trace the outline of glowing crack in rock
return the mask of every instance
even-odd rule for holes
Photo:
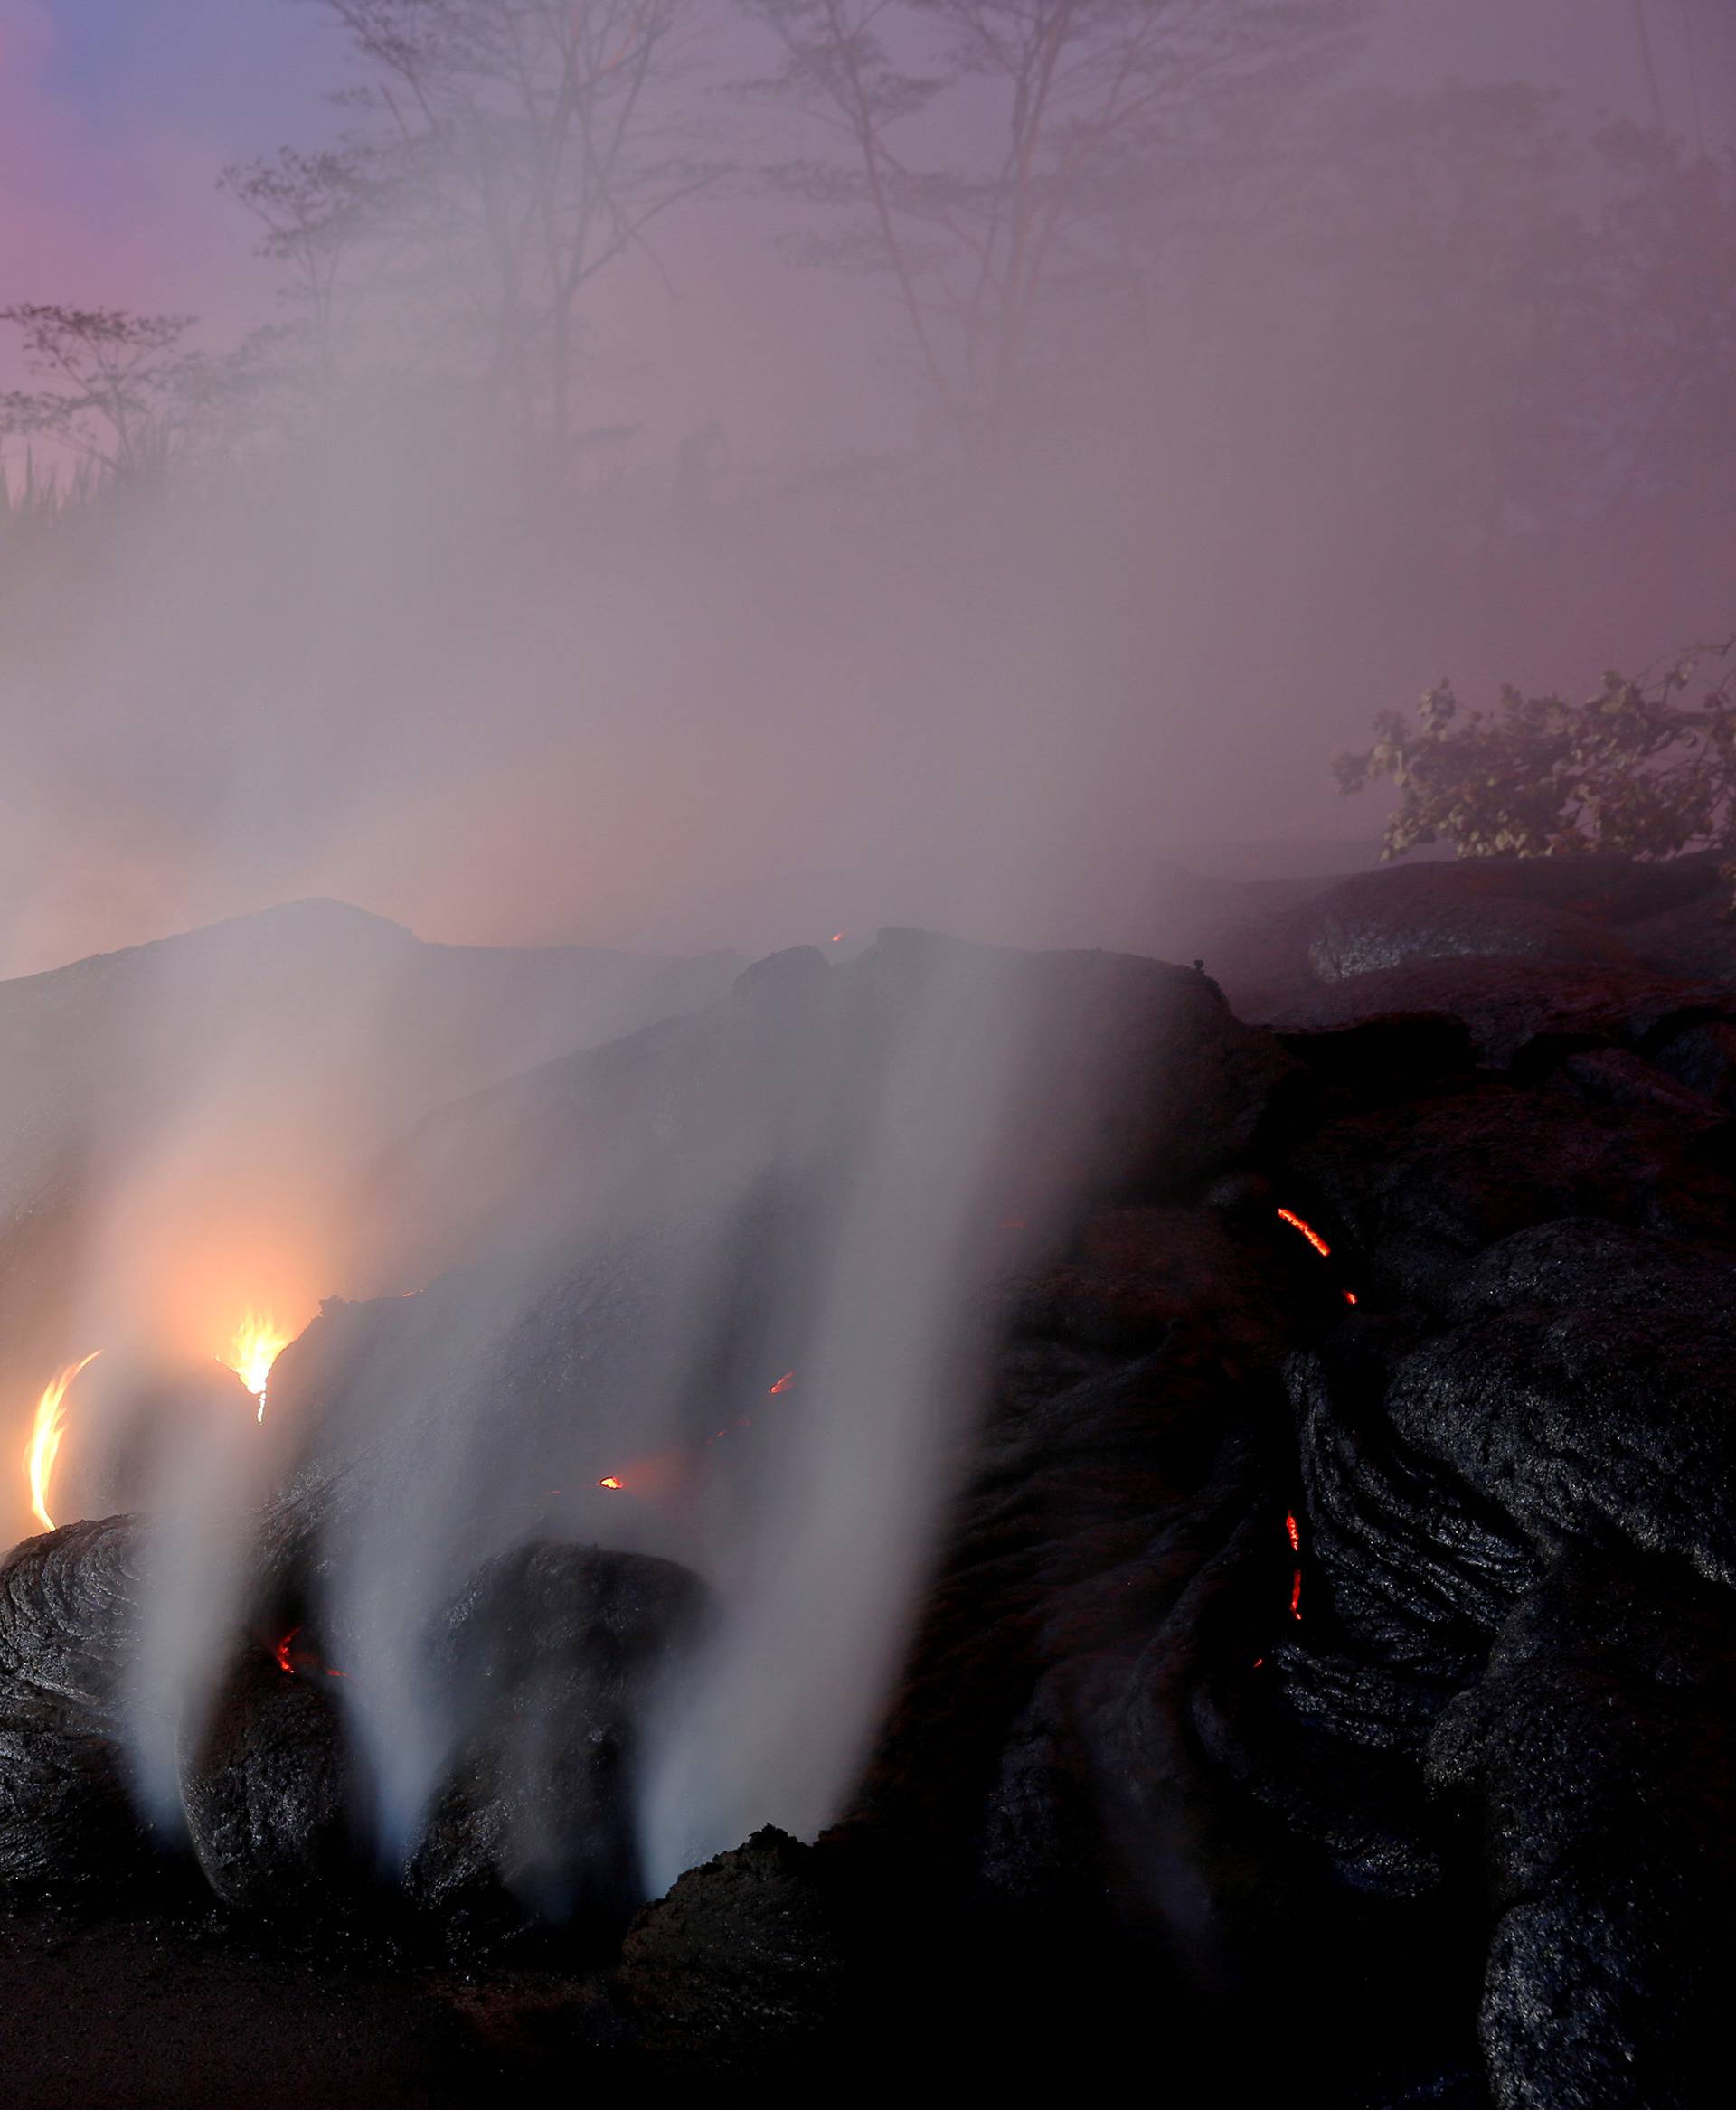
[[[1331,1249],[1329,1244],[1300,1216],[1288,1209],[1280,1208],[1278,1211],[1279,1218],[1300,1233],[1321,1257],[1329,1257]]]

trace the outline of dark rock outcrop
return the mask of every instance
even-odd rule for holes
[[[1242,1027],[1192,972],[1101,955],[1028,961],[892,933],[848,970],[801,951],[766,962],[714,1011],[557,1066],[442,1117],[409,1144],[391,1177],[416,1201],[430,1249],[464,1258],[519,1205],[547,1241],[533,1266],[467,1263],[417,1297],[333,1306],[285,1358],[272,1397],[314,1431],[301,1478],[259,1522],[256,1630],[187,1762],[188,1816],[208,1877],[239,1904],[316,1902],[359,1879],[344,1813],[343,1597],[326,1589],[329,1548],[346,1532],[388,1521],[401,1446],[419,1423],[388,1416],[366,1445],[344,1436],[363,1406],[409,1402],[437,1419],[477,1396],[504,1457],[553,1446],[587,1508],[564,1531],[501,1462],[488,1486],[491,1542],[524,1549],[486,1563],[430,1627],[416,1673],[455,1697],[444,1791],[406,1859],[409,1888],[437,1917],[511,1931],[532,1907],[580,1904],[618,1936],[636,1879],[624,1782],[648,1696],[703,1615],[703,1588],[684,1568],[576,1542],[607,1501],[595,1480],[632,1427],[663,1314],[677,1305],[699,1362],[669,1389],[675,1437],[731,1428],[736,1386],[764,1400],[778,1337],[767,1285],[801,1285],[815,1192],[854,1162],[857,1111],[939,980],[1047,1022],[1009,1066],[1006,1146],[989,1201],[1040,1196],[1037,1237],[1009,1236],[985,1293],[994,1352],[897,1689],[858,1791],[814,1846],[768,1832],[688,1873],[597,1970],[600,1948],[476,2028],[515,2058],[619,2057],[625,2072],[784,2077],[867,2042],[885,2013],[980,2062],[1005,2038],[1031,2074],[1065,2071],[1080,2041],[1171,2047],[1222,2098],[1304,2075],[1355,2110],[1454,2104],[1459,2110],[1687,2110],[1720,2099],[1716,1996],[1732,1958],[1721,1926],[1736,1856],[1736,988],[1662,972],[1635,936],[1667,917],[1712,911],[1699,871],[1640,872],[1599,861],[1529,873],[1342,889],[1315,916],[1332,984],[1284,1014],[1281,1035]],[[0,1569],[0,1870],[39,1878],[138,1858],[114,1756],[130,1535],[121,1521],[33,1540]],[[599,1236],[580,1177],[612,1209],[630,1186],[639,1220]]]
[[[1330,1014],[1342,1022],[1364,1001],[1340,985],[1370,977],[1445,969],[1433,976],[1439,988],[1468,961],[1522,963],[1583,981],[1622,969],[1677,982],[1730,984],[1736,976],[1736,925],[1718,856],[1702,853],[1654,864],[1601,854],[1533,861],[1501,858],[1395,863],[1337,881],[1264,916],[1251,913],[1239,926],[1213,928],[1200,947],[1241,1014],[1264,1019],[1321,1001],[1325,991],[1336,991]]]
[[[774,956],[744,973],[726,1003],[544,1068],[448,1108],[419,1126],[380,1163],[373,1203],[381,1228],[368,1238],[390,1287],[411,1286],[494,1250],[589,1243],[604,1226],[681,1220],[714,1192],[775,1175],[798,1181],[842,1165],[884,1090],[895,1053],[975,1040],[1007,1142],[1003,1201],[1029,1215],[1066,1190],[1140,1195],[1181,1193],[1244,1154],[1269,1100],[1293,1066],[1282,1050],[1234,1017],[1217,985],[1197,971],[1109,953],[1021,954],[912,931],[889,930],[850,963],[830,967],[810,947]]]
[[[138,1582],[133,1533],[125,1519],[69,1525],[15,1549],[0,1566],[0,1883],[118,1884],[142,1867],[146,1851],[127,1795],[118,1734]]]
[[[634,1843],[629,1786],[634,1744],[646,1708],[702,1616],[704,1593],[693,1577],[670,1561],[590,1548],[531,1544],[485,1566],[429,1634],[421,1675],[438,1685],[452,1731],[443,1780],[405,1852],[404,1892],[427,1910],[510,1926],[540,1915],[618,1934],[644,1892]],[[0,1882],[64,1884],[146,1878],[157,1850],[132,1809],[124,1754],[126,1709],[152,1703],[128,1682],[137,1641],[140,1532],[131,1519],[113,1518],[26,1540],[0,1568]],[[346,1677],[298,1621],[275,1636],[269,1620],[257,1635],[239,1636],[210,1712],[184,1731],[179,1770],[187,1841],[212,1890],[227,1904],[273,1911],[321,1910],[373,1883],[355,1753],[347,1740],[335,1683]],[[303,1499],[299,1540],[280,1511],[263,1609],[297,1586],[297,1556],[311,1557],[318,1501]]]

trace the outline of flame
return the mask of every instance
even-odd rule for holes
[[[82,1370],[101,1352],[94,1351],[80,1361],[64,1367],[42,1392],[36,1408],[32,1435],[24,1455],[24,1465],[31,1493],[33,1512],[47,1531],[56,1529],[46,1505],[53,1469],[65,1430],[64,1400],[67,1390]]]
[[[272,1365],[291,1337],[271,1315],[249,1309],[231,1338],[228,1353],[217,1359],[238,1374],[246,1388],[259,1400],[258,1419],[263,1421],[267,1383]]]
[[[769,1396],[773,1397],[778,1396],[788,1389],[793,1382],[795,1372],[792,1371],[786,1373],[769,1389]]]
[[[1327,1242],[1307,1222],[1298,1214],[1281,1207],[1277,1212],[1280,1219],[1300,1232],[1321,1257],[1329,1257],[1331,1248]]]
[[[599,1488],[613,1491],[623,1491],[624,1485],[622,1480],[615,1476],[609,1476],[599,1480],[598,1484]]]

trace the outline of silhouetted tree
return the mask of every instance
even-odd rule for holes
[[[329,404],[356,308],[380,272],[378,245],[389,197],[376,153],[363,142],[350,141],[312,152],[287,146],[274,158],[226,167],[219,186],[256,218],[265,229],[259,253],[287,268],[283,294],[299,316],[296,326],[314,395],[323,407]]]
[[[0,309],[0,320],[19,331],[26,371],[41,386],[0,394],[0,430],[42,438],[113,476],[134,476],[159,466],[184,442],[197,391],[199,361],[182,345],[194,318],[179,315],[141,316],[119,309],[26,303]]]
[[[421,268],[435,301],[449,301],[480,334],[486,380],[526,426],[570,437],[580,297],[599,271],[647,239],[652,224],[719,176],[720,165],[693,154],[693,120],[675,106],[680,32],[698,12],[698,0],[297,0],[332,17],[346,33],[367,78],[344,98],[369,129],[336,158],[291,157],[241,175],[236,193],[268,221],[270,245],[296,268],[331,343],[338,278],[365,198],[371,238],[393,244],[401,270]]]
[[[1486,638],[1495,622],[1536,630],[1565,596],[1646,605],[1648,621],[1687,622],[1725,583],[1736,522],[1736,164],[1631,123],[1572,129],[1549,95],[1521,82],[1331,97],[1303,115],[1272,153],[1247,157],[1237,193],[1203,198],[1194,251],[1179,268],[1211,365],[1166,377],[1177,396],[1199,399],[1244,512],[1262,491],[1309,493],[1324,545],[1363,549],[1360,587],[1370,611],[1455,596]]]
[[[801,240],[809,259],[890,275],[927,390],[967,439],[977,440],[1006,426],[1038,370],[1063,350],[1076,355],[1104,318],[1092,293],[1122,289],[1134,259],[1126,240],[1128,210],[1148,213],[1175,161],[1228,140],[1247,154],[1284,99],[1344,52],[1349,33],[1368,11],[1363,0],[745,0],[782,46],[781,70],[756,85],[830,126],[841,143],[838,155],[785,164],[776,174],[788,193],[835,212],[839,224]]]

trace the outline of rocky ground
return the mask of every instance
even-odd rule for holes
[[[1103,2086],[1131,2059],[1181,2101],[1240,2101],[1277,2087],[1369,2110],[1414,2104],[1661,2110],[1723,2099],[1714,2035],[1736,1860],[1736,946],[1712,869],[1565,865],[1422,868],[1361,877],[1248,928],[1199,974],[1080,955],[1028,970],[1071,1021],[1022,1081],[1033,1109],[1063,1105],[1111,1062],[1122,1083],[1061,1237],[1009,1247],[995,1277],[996,1358],[903,1674],[859,1792],[815,1846],[762,1832],[636,1916],[615,1828],[642,1676],[703,1615],[703,1593],[673,1564],[550,1543],[475,1586],[506,1597],[525,1658],[465,1670],[474,1590],[447,1621],[454,1675],[506,1681],[589,1758],[538,1776],[553,1806],[585,1810],[592,1911],[558,1939],[499,1909],[490,1726],[462,1754],[402,1900],[368,1896],[346,1845],[324,1671],[342,1636],[275,1649],[344,1471],[311,1469],[261,1528],[258,1630],[240,1638],[224,1712],[185,1768],[204,1883],[135,1837],[118,1787],[113,1727],[134,1539],[118,1521],[26,1543],[0,1571],[0,2013],[14,2103],[479,2103],[506,2086],[533,2102],[595,2077],[807,2081],[839,2074],[958,2086]],[[466,1288],[501,1203],[464,1174],[475,1151],[535,1158],[539,1235],[570,1256],[538,1293],[536,1356],[609,1392],[610,1326],[633,1340],[648,1250],[560,1219],[562,1172],[642,1124],[668,1165],[729,1107],[756,1119],[769,1049],[832,1050],[837,1004],[866,1062],[887,1005],[955,956],[896,936],[849,970],[788,955],[751,973],[724,1005],[466,1103],[384,1170],[418,1196],[418,1237],[454,1267],[447,1291],[331,1310],[292,1352],[285,1382],[338,1398],[366,1344],[375,1377]]]

